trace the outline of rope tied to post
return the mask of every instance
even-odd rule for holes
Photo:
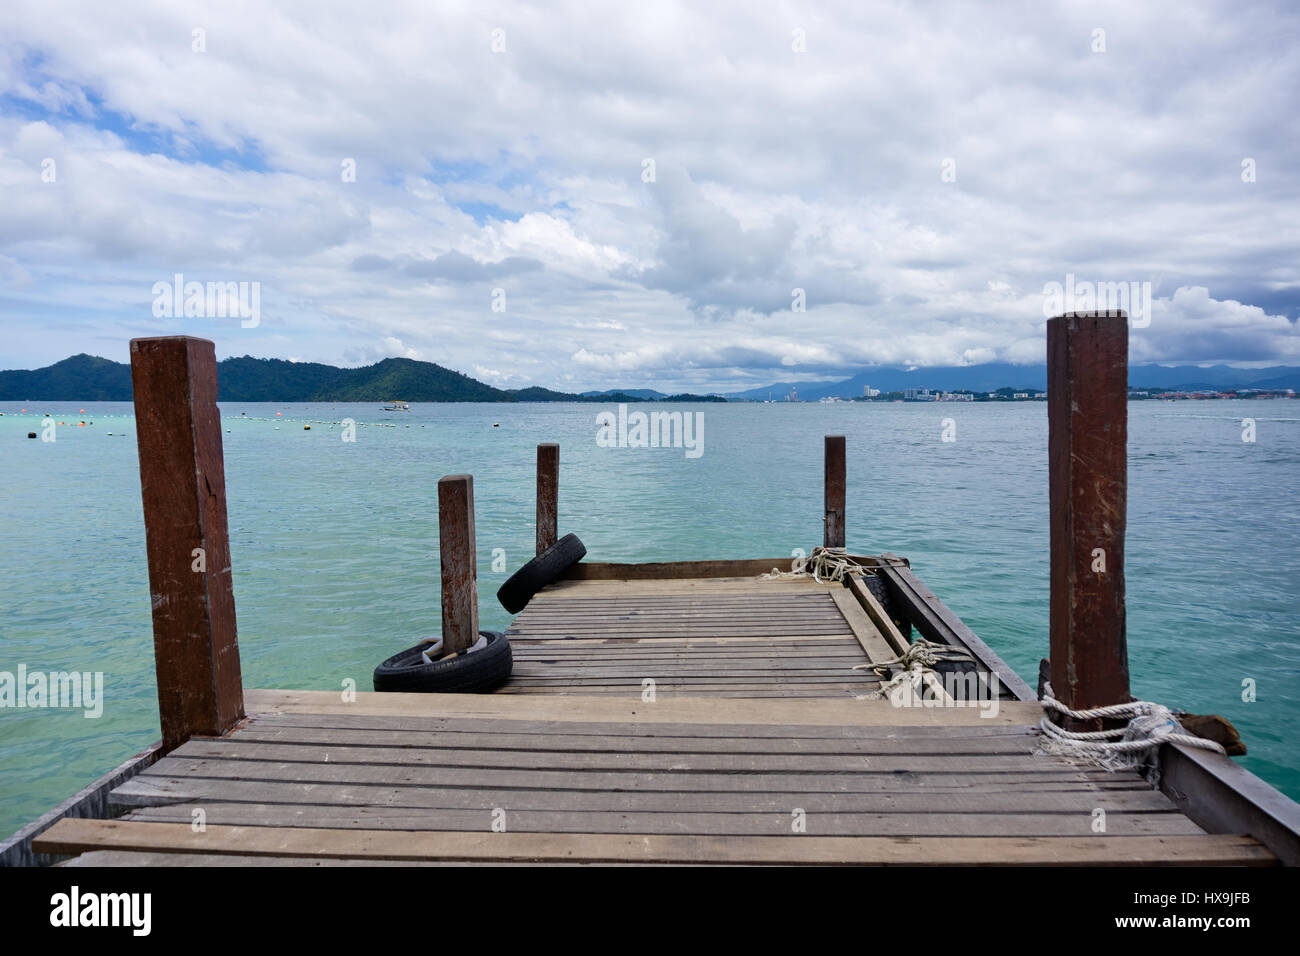
[[[1165,743],[1176,743],[1226,754],[1224,747],[1217,742],[1187,733],[1172,710],[1158,703],[1139,701],[1074,711],[1054,698],[1050,682],[1044,682],[1041,702],[1044,712],[1039,725],[1045,739],[1040,746],[1041,751],[1063,756],[1084,758],[1108,770],[1135,769],[1150,764],[1154,767],[1159,746]],[[1130,718],[1126,726],[1109,730],[1082,732],[1068,731],[1051,719],[1052,711],[1077,720]]]
[[[816,546],[805,556],[795,556],[789,571],[781,571],[778,567],[761,576],[765,579],[780,579],[812,576],[818,583],[841,583],[855,571],[870,571],[884,563],[899,564],[903,562],[886,562],[881,558],[847,554],[846,548]]]
[[[853,669],[870,669],[883,679],[894,669],[899,670],[893,677],[884,681],[877,690],[858,699],[875,700],[888,698],[891,693],[909,682],[915,692],[920,693],[923,688],[925,675],[934,673],[934,666],[941,662],[954,662],[975,663],[974,657],[964,649],[919,638],[897,657],[891,660],[855,665]]]

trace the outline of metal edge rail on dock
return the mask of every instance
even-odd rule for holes
[[[279,828],[264,845],[242,838],[222,846],[231,828],[216,826],[212,841],[191,840],[169,823],[107,821],[111,793],[127,791],[160,760],[192,741],[238,739],[238,729],[276,712],[328,714],[323,695],[310,692],[250,692],[251,716],[246,714],[235,629],[214,350],[211,342],[187,337],[133,340],[132,357],[163,740],[0,844],[2,864],[48,863],[84,851],[123,850],[125,862],[160,862],[148,853],[186,852],[192,861],[262,858],[290,862],[312,859],[405,861],[766,862],[915,863],[917,839],[946,855],[930,863],[1199,863],[1300,862],[1300,806],[1225,756],[1175,744],[1162,744],[1160,790],[1200,831],[1221,837],[983,838],[812,837],[609,835],[544,832],[501,834],[456,833],[363,831],[350,837],[338,830]],[[1058,698],[1075,709],[1128,700],[1123,563],[1126,466],[1127,321],[1121,312],[1059,316],[1048,323],[1051,520],[1051,677]],[[996,676],[1013,709],[1037,700],[1034,691],[921,582],[904,559],[888,553],[863,560],[865,571],[846,580],[848,594],[833,597],[872,662],[907,643],[900,626],[969,653],[985,672]],[[577,705],[571,697],[368,695],[363,712],[488,719],[493,715],[543,715],[559,728],[578,713],[617,716],[630,733],[650,718],[613,699]],[[882,715],[880,702],[791,700],[759,702],[687,697],[659,705],[690,725],[726,714],[757,727],[781,719],[844,730],[886,723],[898,729],[922,717],[902,712]],[[477,631],[472,491],[467,475],[461,486],[440,497],[444,634],[464,642]],[[757,576],[780,561],[752,560],[636,564],[579,563],[560,587],[599,582],[701,582]],[[845,547],[845,459],[843,435],[826,437],[824,544]],[[537,551],[557,539],[558,445],[538,447]],[[1106,551],[1108,574],[1084,574],[1096,547]],[[206,551],[204,570],[191,568],[194,545]],[[865,585],[876,577],[888,607]],[[951,712],[929,718],[937,726],[958,718]],[[1018,721],[1039,710],[1013,711]]]

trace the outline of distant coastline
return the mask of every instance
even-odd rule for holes
[[[973,402],[1042,400],[1045,396],[1046,367],[999,364],[955,367],[865,369],[844,380],[788,382],[722,394],[666,393],[646,388],[620,388],[572,393],[535,386],[517,389],[501,389],[433,363],[393,357],[372,365],[354,368],[244,356],[222,360],[218,366],[220,401],[318,403],[392,402],[497,402],[510,403],[575,402],[594,403],[697,402],[804,403],[852,401],[906,401]],[[1193,400],[1293,397],[1300,388],[1300,368],[1281,366],[1262,369],[1147,365],[1130,367],[1130,399]],[[0,370],[0,401],[130,401],[132,396],[130,366],[82,353],[36,370]]]

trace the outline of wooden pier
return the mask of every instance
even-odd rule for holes
[[[200,383],[167,436],[145,437],[148,417],[141,415],[142,471],[150,468],[145,446],[170,449],[167,467],[191,483],[169,498],[145,485],[164,741],[94,792],[116,815],[48,820],[27,838],[32,852],[67,865],[324,865],[498,863],[1009,865],[1268,865],[1300,863],[1300,807],[1223,755],[1177,744],[1162,744],[1159,789],[1131,770],[1116,772],[1039,751],[1042,709],[1033,690],[924,585],[904,557],[868,556],[840,583],[768,572],[790,569],[790,558],[648,564],[582,563],[538,594],[507,630],[515,663],[511,679],[491,695],[241,690],[227,566],[185,579],[173,552],[225,547],[224,485],[192,480],[221,467],[211,448],[215,389],[204,391],[211,350],[180,339],[140,347],[141,362],[169,353],[173,378]],[[1053,495],[1074,493],[1053,523],[1052,658],[1058,696],[1075,708],[1115,702],[1128,689],[1123,627],[1122,539],[1123,485],[1090,473],[1091,498],[1059,456],[1085,455],[1096,470],[1123,468],[1123,459],[1087,418],[1123,413],[1105,397],[1054,409]],[[473,496],[468,476],[456,476],[440,495],[443,508],[444,639],[463,647],[474,633]],[[1120,343],[1113,317],[1053,320],[1051,401],[1069,401],[1062,381],[1079,361],[1073,344],[1114,351]],[[874,699],[915,636],[963,653],[965,664],[926,672],[923,695]],[[826,445],[824,543],[842,548],[845,538],[844,439],[829,435]],[[538,454],[538,551],[556,541],[559,449],[544,445]],[[1104,546],[1121,575],[1099,583],[1070,569]],[[201,687],[175,687],[182,674],[200,674]]]
[[[481,862],[1108,865],[1267,865],[1278,857],[1252,836],[1209,833],[1133,771],[1111,773],[1036,753],[1041,707],[1026,700],[967,701],[971,706],[895,706],[890,701],[858,699],[879,686],[874,674],[853,666],[896,656],[850,588],[804,580],[764,580],[756,573],[768,560],[659,567],[589,565],[536,597],[508,631],[516,656],[515,675],[498,693],[485,695],[358,694],[352,702],[331,691],[251,691],[244,695],[248,718],[228,736],[194,738],[111,791],[120,819],[63,821],[36,841],[42,853],[80,854],[72,865],[211,865]],[[1093,832],[1102,810],[1106,832]]]

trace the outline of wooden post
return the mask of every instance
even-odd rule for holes
[[[824,442],[824,507],[825,511],[824,546],[828,548],[842,548],[846,546],[845,517],[846,479],[845,435],[826,435]]]
[[[1126,463],[1128,330],[1126,314],[1120,312],[1068,313],[1047,322],[1050,505],[1050,646],[1051,682],[1056,698],[1075,710],[1126,702],[1130,699],[1126,639],[1124,554],[1126,519]]]
[[[558,488],[559,444],[544,443],[537,445],[536,496],[536,553],[540,553],[556,543],[558,535]]]
[[[438,484],[438,498],[440,545],[442,632],[444,654],[456,653],[466,649],[478,640],[478,619],[473,484],[471,475],[452,475],[441,478]]]
[[[195,735],[221,736],[245,716],[229,548],[215,350],[212,341],[186,336],[136,338],[129,343],[153,621],[157,688],[164,751],[170,751]]]

